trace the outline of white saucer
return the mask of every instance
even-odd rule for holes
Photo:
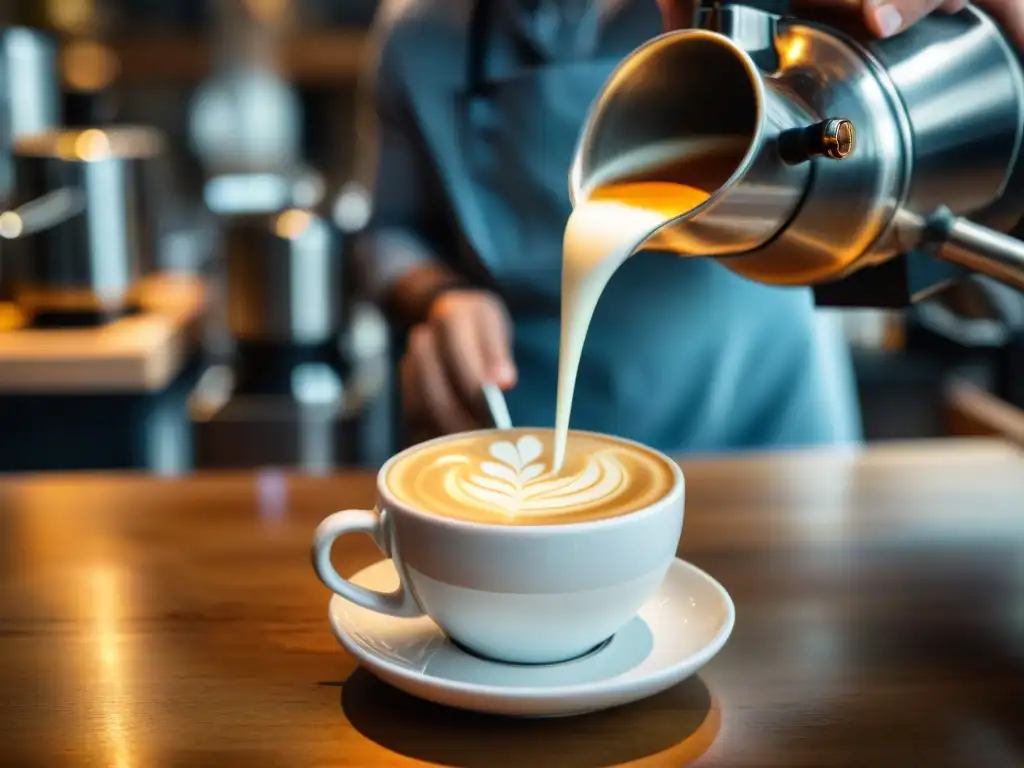
[[[581,714],[633,702],[661,692],[690,677],[716,655],[728,639],[734,625],[735,610],[730,596],[718,582],[696,567],[675,559],[657,593],[645,604],[636,618],[602,647],[581,658],[559,664],[535,666],[504,664],[475,657],[454,646],[432,620],[426,617],[412,619],[392,618],[358,607],[335,594],[330,603],[329,620],[336,638],[359,662],[380,679],[411,695],[452,707],[504,715],[545,717]],[[375,590],[392,591],[399,583],[392,561],[384,560],[364,569],[350,579],[355,583]]]

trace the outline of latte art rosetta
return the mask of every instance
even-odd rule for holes
[[[578,511],[584,507],[608,501],[627,488],[626,469],[611,448],[596,453],[588,458],[583,468],[567,475],[557,475],[550,471],[550,464],[541,461],[543,446],[540,440],[530,434],[513,441],[501,440],[490,443],[489,453],[493,460],[476,462],[466,455],[451,455],[437,459],[437,465],[447,467],[444,482],[444,489],[452,499],[469,506],[484,507],[509,516],[542,515],[549,516],[560,510]]]
[[[385,485],[396,500],[427,513],[482,523],[515,526],[557,525],[598,520],[631,513],[658,501],[672,490],[679,469],[659,455],[643,447],[603,435],[570,431],[565,460],[559,471],[553,471],[554,433],[551,429],[521,428],[463,433],[409,448],[386,469]]]

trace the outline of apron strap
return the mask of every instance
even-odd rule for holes
[[[471,98],[485,95],[487,78],[486,65],[490,31],[493,19],[494,0],[474,0],[470,18],[466,64],[467,68],[466,77],[467,94]]]

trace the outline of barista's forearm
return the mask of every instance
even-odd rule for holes
[[[434,297],[446,287],[458,282],[458,276],[415,234],[401,229],[387,229],[365,234],[360,241],[359,249],[363,275],[369,294],[374,301],[397,320],[407,323],[416,323],[425,316]]]

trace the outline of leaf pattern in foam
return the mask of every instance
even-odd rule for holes
[[[612,451],[602,451],[592,455],[580,474],[560,477],[548,470],[544,461],[536,461],[543,455],[543,443],[534,435],[525,435],[515,441],[501,440],[491,444],[488,449],[492,461],[481,461],[476,472],[464,476],[458,466],[471,463],[466,456],[448,457],[437,464],[451,466],[451,470],[445,473],[445,489],[450,498],[469,505],[483,504],[504,515],[513,516],[520,514],[535,515],[587,505],[616,496],[624,488],[625,470]]]
[[[507,465],[494,462],[488,462],[486,461],[481,463],[480,470],[489,476],[503,480],[515,486],[519,485],[518,468],[511,468]]]
[[[531,435],[521,436],[514,444],[510,441],[497,441],[489,446],[489,453],[497,462],[484,461],[480,466],[481,471],[488,475],[514,484],[517,488],[542,474],[544,468],[544,464],[530,464],[541,456],[543,447],[539,439]]]
[[[578,493],[589,488],[598,482],[601,473],[602,465],[597,461],[592,460],[586,467],[583,473],[575,477],[563,478],[536,484],[531,489],[530,498],[553,498]],[[600,456],[594,458],[599,460]]]

